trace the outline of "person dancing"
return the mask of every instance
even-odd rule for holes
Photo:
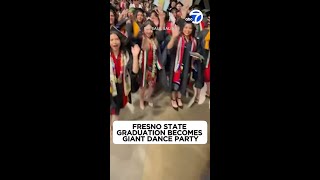
[[[195,28],[191,21],[186,21],[182,19],[176,22],[181,25],[173,27],[172,32],[172,36],[167,46],[167,49],[171,59],[170,68],[169,88],[172,91],[171,96],[171,104],[174,109],[177,110],[184,107],[181,99],[182,95],[186,94],[188,84],[190,79],[191,68],[194,59],[190,58],[190,52],[196,52],[197,44],[196,40],[194,37]],[[180,33],[180,26],[183,29]]]
[[[131,47],[131,52],[126,49],[125,46],[127,38],[113,26],[110,31],[110,97],[111,101],[110,108],[111,113],[110,116],[110,129],[112,133],[112,126],[114,121],[119,119],[120,110],[125,107],[128,102],[131,103],[131,93],[136,92],[138,88],[137,87],[137,75],[139,68],[138,56],[140,52],[140,49],[138,45]]]
[[[154,103],[150,100],[153,93],[156,83],[157,71],[163,69],[159,59],[160,55],[160,45],[161,41],[165,38],[161,35],[165,32],[156,30],[157,26],[151,20],[147,20],[142,27],[142,33],[140,39],[140,43],[141,51],[139,57],[139,65],[141,74],[140,89],[140,108],[143,110],[145,107],[145,101],[147,101],[152,108]],[[161,21],[161,25],[163,25],[164,17]]]

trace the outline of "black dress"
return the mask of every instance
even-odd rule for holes
[[[127,97],[126,97],[124,93],[123,82],[124,81],[123,79],[121,83],[116,83],[117,93],[117,95],[113,97],[110,91],[110,110],[111,114],[119,115],[120,111],[126,104],[126,102],[132,103],[131,98],[131,93],[133,93],[137,91],[139,87],[137,78],[137,74],[136,74],[132,71],[133,65],[133,58],[131,53],[129,53],[129,60],[126,66],[126,67],[128,71],[127,77],[130,73],[131,83],[131,90]],[[127,98],[127,101],[123,99]]]
[[[181,47],[185,49],[184,50],[183,56],[182,63],[183,68],[180,77],[180,84],[177,84],[173,82],[174,71],[175,65],[175,61],[177,53],[178,37],[173,48],[169,49],[165,49],[163,56],[167,55],[165,53],[166,53],[170,56],[170,60],[169,62],[164,59],[163,60],[165,66],[168,62],[170,64],[169,67],[170,67],[169,72],[169,77],[165,78],[162,73],[162,82],[163,86],[166,86],[166,89],[170,91],[178,91],[183,95],[187,94],[186,93],[188,84],[190,79],[191,69],[191,60],[190,53],[192,45],[191,41],[186,42],[184,47]]]

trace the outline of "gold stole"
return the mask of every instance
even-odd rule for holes
[[[206,34],[204,41],[205,39],[205,47],[203,47],[207,50],[209,50],[210,38],[210,29],[207,34],[207,36]]]
[[[137,38],[139,34],[140,28],[137,22],[135,21],[133,21],[133,37],[136,38]]]

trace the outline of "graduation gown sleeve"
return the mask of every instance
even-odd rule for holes
[[[133,26],[131,22],[129,21],[127,21],[126,26],[126,31],[128,36],[128,40],[131,41],[132,41],[133,37]]]
[[[129,72],[131,80],[131,93],[133,93],[137,92],[139,88],[138,79],[138,72],[137,74],[133,72],[133,57],[131,53],[129,53],[129,60],[126,66],[128,72]]]
[[[162,31],[156,31],[155,34],[157,40],[160,46],[162,43],[165,39],[165,34],[166,34],[164,30],[160,30]]]

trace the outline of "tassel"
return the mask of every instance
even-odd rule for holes
[[[205,49],[208,50],[209,50],[210,34],[210,31],[209,31],[206,36],[205,39]]]

